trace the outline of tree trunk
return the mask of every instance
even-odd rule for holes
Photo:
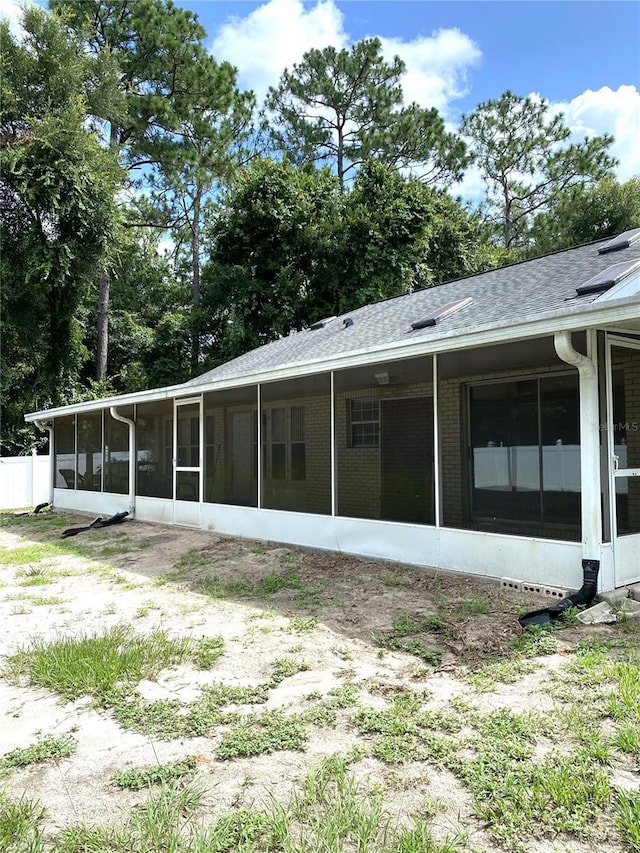
[[[191,226],[192,235],[191,244],[192,268],[192,337],[191,360],[191,378],[198,375],[200,356],[200,319],[199,315],[200,307],[200,213],[202,193],[202,188],[198,186],[194,200],[193,211],[193,220]]]
[[[105,380],[107,373],[108,347],[108,321],[109,311],[110,277],[107,271],[103,271],[100,277],[99,286],[98,312],[97,323],[97,345],[96,368],[96,380]]]

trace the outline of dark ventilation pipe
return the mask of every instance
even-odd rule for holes
[[[561,600],[551,607],[529,612],[519,617],[519,622],[523,628],[533,625],[539,625],[549,623],[560,619],[567,610],[572,607],[587,607],[593,600],[597,592],[597,582],[600,564],[598,560],[582,559],[583,573],[583,585],[578,591]]]

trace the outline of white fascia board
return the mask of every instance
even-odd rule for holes
[[[426,334],[416,334],[412,342],[398,341],[376,347],[354,350],[336,357],[292,363],[285,366],[196,385],[182,384],[50,409],[25,415],[27,422],[100,409],[106,406],[122,406],[182,397],[193,397],[208,391],[219,391],[361,366],[389,360],[396,360],[473,348],[548,336],[560,331],[577,331],[640,319],[640,305],[636,294],[605,302],[598,299],[588,304],[567,308],[561,314],[557,311],[541,313],[532,318],[514,322],[510,320],[477,326],[471,331],[458,329],[442,332],[436,337],[427,330]]]
[[[25,421],[30,422],[37,420],[44,420],[64,415],[68,415],[80,412],[93,411],[109,406],[120,407],[138,403],[185,397],[193,397],[194,393],[199,396],[200,391],[194,392],[194,387],[181,384],[157,389],[153,389],[110,397],[101,398],[80,403],[67,405],[25,415]]]

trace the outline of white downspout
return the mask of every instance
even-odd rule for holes
[[[129,484],[130,488],[129,493],[129,513],[133,519],[135,512],[135,480],[136,458],[135,433],[135,423],[134,421],[119,414],[116,407],[112,406],[109,410],[112,417],[117,421],[127,424],[129,427]]]
[[[37,428],[49,431],[49,454],[50,458],[49,487],[49,504],[51,509],[53,509],[54,503],[55,469],[54,427],[53,426],[53,422],[45,422],[38,419],[33,422]]]
[[[579,376],[581,485],[581,511],[583,558],[592,560],[600,558],[601,544],[601,491],[600,468],[600,432],[597,364],[595,358],[596,350],[596,329],[587,330],[587,356],[576,351],[572,344],[571,333],[566,331],[554,333],[554,347],[560,359],[577,368]]]

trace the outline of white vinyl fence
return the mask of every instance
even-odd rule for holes
[[[49,488],[50,456],[39,456],[34,453],[30,456],[14,457],[0,457],[0,509],[15,509],[32,508],[49,500]]]

